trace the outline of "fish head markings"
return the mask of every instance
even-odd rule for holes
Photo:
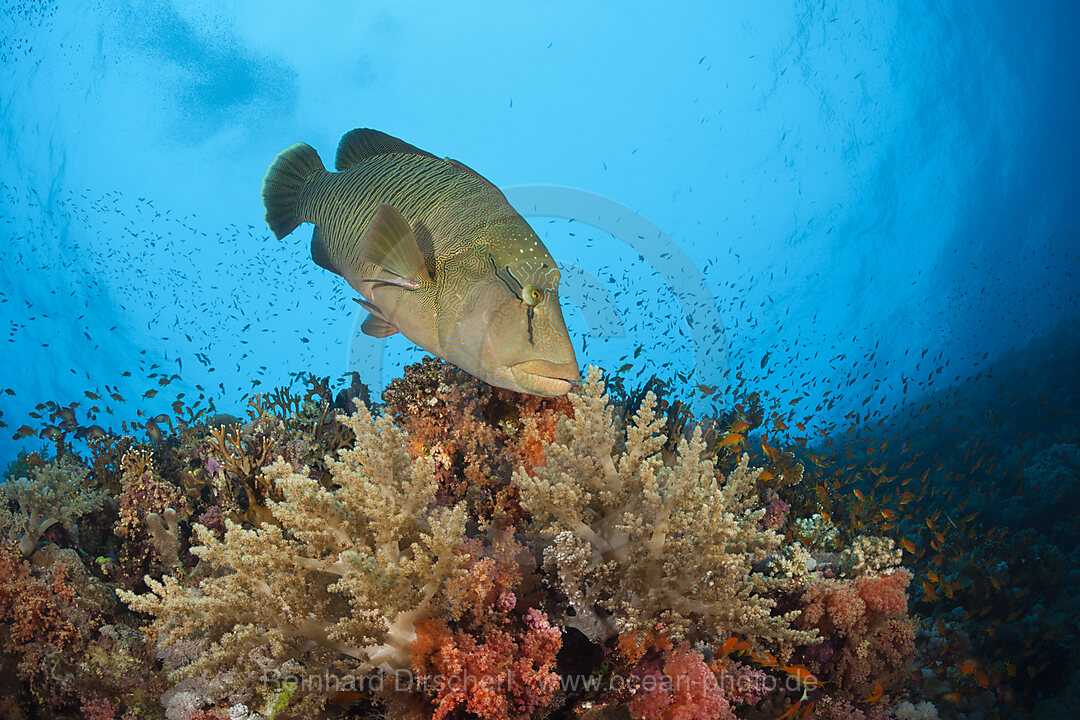
[[[519,245],[501,243],[485,244],[457,256],[445,266],[439,293],[439,338],[444,357],[473,375],[493,385],[518,392],[551,397],[565,395],[579,378],[577,361],[562,313],[558,294],[560,274],[556,263],[534,234],[535,242],[526,253]]]

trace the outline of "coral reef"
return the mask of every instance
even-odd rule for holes
[[[461,560],[456,551],[464,535],[464,507],[432,507],[436,485],[429,460],[414,460],[404,451],[402,434],[385,415],[376,420],[362,403],[355,414],[343,421],[355,435],[355,445],[328,462],[335,487],[326,489],[303,468],[297,469],[280,460],[261,469],[281,493],[282,502],[267,502],[276,523],[249,529],[227,519],[223,540],[203,526],[194,526],[199,544],[191,552],[212,570],[195,585],[186,585],[176,578],[145,579],[153,594],[121,595],[133,608],[156,616],[159,639],[166,645],[196,638],[204,647],[182,674],[228,670],[242,683],[253,683],[289,663],[291,671],[317,675],[322,666],[338,664],[360,675],[375,667],[386,670],[407,669],[418,621],[440,611],[445,581]],[[358,661],[341,664],[341,657]]]
[[[326,378],[297,374],[307,390],[278,389],[253,397],[237,418],[176,400],[171,415],[148,413],[122,425],[125,435],[81,426],[72,406],[48,405],[51,448],[19,457],[0,490],[0,716],[193,719],[318,717],[519,720],[577,716],[584,718],[836,718],[853,720],[1001,718],[1048,678],[1067,677],[1051,653],[1070,653],[1076,594],[1067,593],[1074,559],[1033,534],[973,533],[961,512],[919,514],[913,473],[850,452],[839,459],[784,434],[785,419],[754,392],[712,417],[697,416],[658,379],[630,390],[592,368],[578,391],[560,399],[539,399],[490,388],[443,362],[426,359],[388,387],[381,409],[354,377],[337,393]],[[1032,613],[1029,593],[1052,603]]]
[[[466,499],[470,508],[470,515],[482,524],[492,521],[514,523],[522,518],[517,486],[507,482],[513,470],[521,466],[531,468],[544,463],[544,446],[553,438],[556,422],[571,411],[567,398],[545,398],[515,393],[488,385],[450,364],[429,357],[406,369],[404,376],[391,382],[383,394],[385,409],[406,432],[408,450],[412,455],[432,458],[440,485],[440,493],[453,500]]]
[[[99,508],[104,498],[103,492],[88,487],[88,468],[63,459],[32,468],[29,477],[10,478],[0,486],[0,531],[15,543],[24,557],[29,557],[45,532],[58,523],[73,535],[78,533],[76,521],[81,517]]]
[[[679,442],[673,465],[665,466],[660,451],[667,439],[661,431],[662,420],[654,414],[655,397],[647,394],[626,430],[621,450],[610,407],[598,369],[590,369],[581,395],[571,395],[575,415],[561,423],[547,451],[547,463],[530,474],[519,471],[514,475],[537,532],[552,540],[544,552],[545,565],[573,611],[561,620],[599,643],[622,633],[662,628],[675,641],[694,633],[714,638],[733,633],[754,641],[799,645],[816,642],[816,635],[789,626],[799,611],[774,616],[774,595],[781,581],[754,569],[780,548],[783,538],[773,530],[758,528],[767,510],[757,507],[756,472],[749,469],[745,454],[736,470],[720,481],[699,430]]]

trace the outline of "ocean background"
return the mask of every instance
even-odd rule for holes
[[[373,127],[474,167],[501,187],[555,185],[599,194],[639,214],[667,234],[701,273],[722,322],[714,339],[727,350],[726,363],[762,388],[804,394],[808,404],[841,387],[845,413],[872,394],[892,405],[925,382],[955,383],[1076,316],[1079,260],[1077,141],[1075,4],[1045,3],[1032,10],[1013,3],[787,4],[693,4],[674,10],[650,3],[500,6],[481,3],[314,6],[188,2],[81,5],[12,2],[3,13],[1,163],[4,358],[1,419],[16,427],[41,399],[68,400],[109,384],[129,400],[141,397],[150,372],[181,375],[172,389],[204,387],[221,405],[302,370],[335,377],[351,369],[359,308],[340,279],[310,263],[306,231],[276,242],[265,228],[259,190],[266,167],[282,148],[304,140],[329,159],[341,135],[355,127]],[[580,362],[612,367],[642,344],[634,373],[692,370],[694,342],[676,301],[682,277],[664,277],[618,237],[541,218],[532,221],[558,261],[583,269],[607,295],[592,343],[585,308],[563,301]],[[383,383],[420,354],[399,337],[388,343]],[[0,457],[11,458],[19,446],[3,433]]]
[[[40,402],[72,403],[103,427],[167,411],[180,392],[238,415],[249,397],[312,373],[339,381],[352,370],[377,392],[423,354],[398,335],[382,344],[357,332],[364,313],[343,281],[310,262],[307,226],[278,242],[265,227],[260,192],[263,175],[276,154],[296,141],[310,143],[329,166],[340,136],[356,127],[376,128],[434,153],[461,160],[507,191],[564,269],[563,309],[581,366],[596,364],[636,385],[656,376],[672,383],[700,414],[723,408],[726,394],[757,392],[778,402],[819,442],[840,441],[852,427],[945,455],[988,446],[1017,466],[1054,443],[1075,442],[1080,350],[1080,120],[1078,3],[905,2],[477,3],[2,2],[0,28],[0,467],[45,444],[32,413]],[[1061,529],[1058,545],[1073,550],[1080,495],[1073,481],[1051,499],[1028,484],[1021,517],[1000,496],[986,508],[992,527]],[[942,505],[981,493],[977,472]]]

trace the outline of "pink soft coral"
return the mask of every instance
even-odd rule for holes
[[[487,720],[505,720],[527,717],[551,704],[559,684],[559,677],[555,672],[556,656],[563,642],[560,630],[550,624],[546,615],[535,608],[520,610],[516,590],[522,579],[522,568],[517,559],[526,549],[514,540],[513,530],[505,530],[495,536],[488,546],[475,539],[467,540],[460,551],[465,557],[460,570],[446,585],[453,629],[444,619],[428,619],[417,625],[418,636],[412,647],[412,667],[420,686],[435,703],[434,720],[438,720],[461,709]]]
[[[487,720],[506,720],[527,716],[551,702],[560,682],[554,671],[556,654],[561,646],[561,632],[549,624],[545,615],[531,608],[526,617],[527,631],[516,637],[503,630],[492,630],[484,634],[482,641],[463,630],[451,630],[442,619],[427,619],[417,626],[418,637],[413,646],[413,669],[421,685],[433,698],[435,705],[433,720],[441,720],[460,708]]]
[[[803,629],[818,628],[825,641],[803,651],[806,664],[820,679],[834,682],[843,696],[850,698],[867,695],[876,683],[881,683],[887,691],[907,676],[907,667],[914,655],[915,628],[913,619],[907,614],[906,588],[912,577],[907,570],[900,568],[882,577],[863,577],[853,580],[821,579],[807,585],[801,596],[801,614],[795,624]]]
[[[630,703],[629,708],[632,715],[641,720],[736,720],[728,700],[702,655],[685,645],[668,654],[663,667],[663,678],[651,673],[642,678],[638,694]]]

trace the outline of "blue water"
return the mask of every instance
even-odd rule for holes
[[[565,189],[533,224],[564,268],[564,307],[579,359],[640,379],[681,373],[708,386],[750,381],[756,388],[803,395],[808,408],[831,392],[839,401],[812,419],[824,425],[872,399],[884,410],[927,388],[955,383],[1077,315],[1078,184],[1076,3],[935,2],[871,3],[692,3],[673,8],[654,3],[389,3],[358,8],[352,3],[228,5],[200,2],[83,4],[6,2],[0,17],[0,228],[2,350],[0,461],[41,442],[11,439],[36,403],[113,392],[155,413],[178,393],[210,396],[226,408],[301,371],[336,377],[354,368],[376,388],[421,354],[399,336],[383,346],[355,333],[361,311],[340,279],[310,263],[306,230],[276,242],[263,223],[259,189],[266,167],[281,149],[304,140],[329,159],[341,134],[355,127],[374,127],[470,165],[507,191],[525,214],[540,185]],[[587,192],[625,210],[608,229],[643,222],[660,233],[651,252],[638,253],[633,239],[589,225]],[[150,387],[164,388],[155,399],[139,400]]]

